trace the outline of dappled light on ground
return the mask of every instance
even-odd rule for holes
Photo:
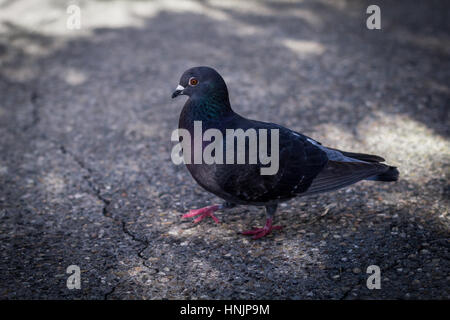
[[[365,27],[367,1],[81,1],[81,30],[67,30],[67,3],[59,1],[0,1],[0,226],[2,272],[0,298],[188,299],[256,299],[449,298],[445,282],[448,277],[449,190],[450,134],[448,123],[449,79],[449,55],[445,13],[449,4],[435,1],[411,7],[407,1],[381,2],[383,30],[369,31]],[[400,169],[400,181],[389,185],[365,181],[332,193],[295,199],[280,205],[275,222],[286,227],[257,242],[241,235],[237,231],[262,226],[263,209],[243,206],[217,213],[222,225],[207,220],[195,225],[181,217],[185,212],[221,201],[197,186],[184,167],[171,163],[171,137],[185,98],[169,99],[183,70],[196,65],[212,65],[226,78],[233,110],[247,117],[286,125],[329,146],[351,151],[378,154]],[[369,291],[365,286],[367,265],[378,264],[383,271],[383,291]],[[78,263],[82,270],[82,290],[75,292],[65,288],[65,268]]]

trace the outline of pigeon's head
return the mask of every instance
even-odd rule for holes
[[[207,96],[212,94],[217,95],[224,95],[228,100],[228,91],[225,82],[219,73],[211,67],[203,66],[191,68],[185,71],[181,77],[178,86],[171,96],[174,98],[180,95],[186,95],[190,97],[200,97]]]

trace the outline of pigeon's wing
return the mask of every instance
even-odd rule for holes
[[[264,203],[289,199],[298,195],[306,191],[314,179],[327,163],[328,158],[325,152],[312,143],[308,141],[307,137],[275,124],[249,120],[237,123],[238,127],[244,130],[251,128],[258,130],[259,137],[259,129],[268,129],[267,134],[267,138],[269,143],[268,150],[270,150],[271,133],[271,129],[279,129],[279,144],[278,171],[272,175],[261,175],[261,168],[269,166],[259,162],[253,165],[227,165],[217,169],[215,173],[216,180],[220,185],[220,190],[235,197],[235,201],[258,203]]]
[[[318,147],[327,153],[328,158],[331,160],[340,161],[351,162],[355,160],[369,162],[383,162],[386,160],[380,156],[361,153],[357,153],[344,151],[337,149],[323,146],[321,143],[307,136],[302,135],[304,137],[311,143]],[[294,134],[301,135],[299,132],[294,132]]]
[[[315,177],[322,171],[329,159],[326,153],[319,147],[310,141],[308,137],[285,128],[280,130],[280,158],[279,181],[274,187],[273,191],[278,197],[285,198],[289,198],[305,192],[309,187]]]
[[[360,153],[356,153],[344,151],[332,148],[327,147],[328,149],[339,152],[345,156],[351,158],[356,159],[361,161],[370,162],[383,162],[386,160],[380,156],[367,154]]]
[[[325,147],[320,143],[306,136],[276,124],[249,120],[236,115],[227,122],[221,121],[222,128],[241,129],[245,131],[252,129],[256,130],[258,138],[258,151],[259,149],[260,129],[267,129],[267,150],[271,150],[272,129],[278,129],[279,135],[279,154],[276,173],[272,175],[263,175],[261,169],[270,165],[262,163],[259,158],[257,164],[249,164],[247,157],[246,164],[224,164],[191,166],[199,168],[190,170],[197,182],[207,190],[231,202],[246,204],[264,204],[286,200],[301,195],[306,195],[335,190],[365,179],[381,181],[395,181],[398,177],[398,172],[395,168],[379,163],[384,159],[376,156],[347,152]],[[246,155],[248,155],[249,148],[246,142]],[[234,144],[234,153],[236,156],[236,144]],[[224,143],[224,155],[226,147]],[[227,146],[230,141],[226,140]]]
[[[319,193],[335,190],[352,184],[359,181],[382,174],[389,171],[390,167],[386,165],[378,163],[355,162],[328,161],[327,165],[324,168],[314,179],[304,195]]]

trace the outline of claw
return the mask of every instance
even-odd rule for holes
[[[247,230],[242,232],[243,235],[253,235],[252,239],[256,240],[257,239],[261,238],[269,234],[274,230],[278,230],[282,229],[282,226],[273,226],[272,223],[272,219],[270,218],[266,220],[266,225],[262,228],[254,228],[251,230]]]
[[[205,207],[200,209],[190,210],[189,213],[183,215],[182,218],[189,218],[200,215],[200,216],[192,222],[197,223],[207,217],[211,217],[218,225],[221,221],[216,217],[214,216],[213,212],[219,210],[220,206],[218,205],[213,205],[211,206]]]

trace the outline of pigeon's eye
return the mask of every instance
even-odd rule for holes
[[[189,80],[189,85],[194,86],[196,86],[198,84],[198,80],[194,77],[191,77]]]

